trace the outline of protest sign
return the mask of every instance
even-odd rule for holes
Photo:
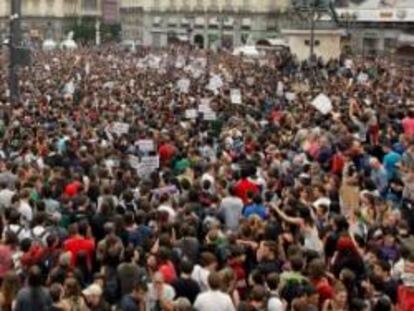
[[[198,110],[201,114],[202,113],[211,111],[211,107],[208,105],[210,104],[202,103],[200,105],[199,103]]]
[[[363,84],[367,82],[369,77],[368,76],[366,73],[361,72],[361,74],[360,72],[357,78],[358,83]]]
[[[203,112],[203,120],[208,121],[213,121],[217,119],[216,112],[215,112],[211,110],[209,111],[207,111]]]
[[[154,196],[158,198],[162,195],[165,194],[173,195],[177,193],[178,191],[177,187],[174,185],[169,185],[171,186],[167,186],[154,189],[151,191]]]
[[[217,93],[219,88],[220,89],[223,85],[223,81],[222,78],[218,75],[213,75],[210,79],[208,84],[206,87],[207,89],[212,91],[215,93]]]
[[[138,167],[137,168],[137,172],[140,177],[145,177],[151,174],[151,173],[159,168],[159,157],[158,155],[156,156],[146,156],[142,157]]]
[[[73,95],[75,91],[75,85],[73,81],[74,80],[72,80],[65,84],[64,91],[64,93],[67,94]]]
[[[240,89],[231,89],[230,93],[231,101],[234,104],[241,104],[242,102],[242,98]]]
[[[198,113],[196,109],[187,109],[185,112],[185,118],[190,119],[196,119]]]
[[[284,93],[284,87],[283,82],[279,81],[278,80],[277,87],[277,96],[282,97]]]
[[[324,94],[322,93],[315,97],[311,103],[312,106],[314,107],[323,114],[327,114],[332,111],[332,104],[331,100]]]
[[[127,134],[129,131],[129,125],[128,123],[120,122],[114,122],[112,126],[112,132],[120,136],[123,134]]]
[[[128,160],[129,165],[133,168],[136,169],[138,169],[140,164],[139,162],[139,158],[138,157],[133,155],[129,155]]]
[[[296,94],[292,92],[287,92],[285,93],[285,97],[288,101],[292,101],[296,99]]]
[[[177,89],[182,93],[183,93],[187,94],[189,90],[190,86],[190,80],[188,79],[179,79],[177,83]]]
[[[138,146],[140,151],[145,152],[149,152],[154,151],[154,141],[151,139],[139,139],[137,143]]]

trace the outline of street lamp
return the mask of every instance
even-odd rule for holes
[[[310,44],[309,59],[310,59],[314,56],[315,36],[315,32],[316,22],[321,18],[323,14],[329,12],[329,8],[330,0],[294,0],[293,3],[293,7],[297,15],[303,20],[307,21],[310,32],[310,39],[309,46]]]
[[[12,0],[11,6],[10,29],[10,33],[9,46],[10,52],[9,75],[9,81],[10,99],[12,104],[16,104],[19,100],[19,83],[18,78],[17,67],[19,62],[18,51],[18,46],[20,46],[21,38],[21,0]]]
[[[353,24],[357,19],[358,16],[356,12],[351,12],[353,13],[347,12],[343,12],[345,13],[341,13],[339,17],[339,21],[340,25],[344,26],[346,30],[346,36],[348,43],[349,49],[351,46],[351,37],[352,35],[350,30]]]

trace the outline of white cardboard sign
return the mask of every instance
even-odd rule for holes
[[[242,102],[242,98],[240,89],[231,89],[230,93],[231,101],[234,104],[241,104]]]
[[[322,93],[315,97],[311,103],[312,106],[314,107],[323,114],[327,114],[331,112],[333,108],[332,106],[332,102],[331,101],[325,94]]]
[[[185,112],[185,117],[188,119],[196,119],[198,114],[197,110],[195,109],[187,109]]]
[[[129,125],[128,123],[120,122],[114,122],[112,128],[112,132],[119,135],[119,136],[123,134],[127,134],[129,131]]]
[[[137,143],[140,151],[145,152],[149,152],[154,151],[154,141],[151,139],[139,139]]]

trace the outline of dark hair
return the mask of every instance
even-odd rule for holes
[[[251,279],[253,280],[254,284],[259,285],[264,285],[265,283],[265,277],[262,272],[256,269],[251,272]]]
[[[63,291],[61,285],[57,283],[55,283],[51,285],[49,290],[51,298],[53,303],[56,303],[60,301],[61,297]]]
[[[185,259],[181,261],[181,265],[180,266],[181,272],[187,274],[191,274],[193,270],[194,265],[193,264],[190,260],[186,259]]]
[[[279,274],[274,272],[275,273],[271,273],[267,276],[266,283],[270,290],[273,291],[277,290],[279,286],[280,280],[280,278]]]
[[[302,270],[304,265],[304,261],[302,257],[297,256],[293,256],[290,260],[291,266],[293,271],[298,272]]]
[[[263,302],[266,296],[266,291],[263,285],[255,285],[252,289],[249,295],[249,299],[252,301],[259,302]]]
[[[390,272],[391,271],[391,267],[390,263],[384,260],[378,260],[375,264],[381,268],[382,270],[386,272]]]
[[[42,274],[40,268],[37,266],[33,266],[29,269],[28,280],[28,285],[33,288],[37,288],[41,286],[42,284]]]

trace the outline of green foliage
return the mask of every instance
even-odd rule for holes
[[[96,19],[92,18],[83,18],[70,21],[66,32],[73,31],[74,33],[74,41],[85,44],[86,43],[91,43],[95,42],[96,34]],[[100,28],[101,41],[102,43],[114,41],[119,41],[120,36],[121,32],[121,24],[105,24],[101,23]]]

